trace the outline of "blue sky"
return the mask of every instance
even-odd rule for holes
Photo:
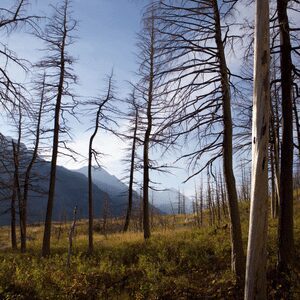
[[[148,1],[140,0],[74,0],[72,5],[74,18],[78,20],[77,41],[69,51],[78,61],[74,67],[79,79],[79,84],[76,89],[78,95],[87,97],[96,96],[104,89],[103,79],[113,68],[116,76],[118,96],[125,97],[129,87],[127,81],[134,80],[134,73],[137,69],[136,58],[136,35],[140,29],[142,8]],[[122,149],[126,146],[113,136],[101,132],[94,145],[99,145],[98,150],[109,155],[102,158],[103,165],[110,173],[123,178],[123,166],[119,163],[124,156]],[[41,43],[29,35],[21,31],[13,34],[9,39],[9,46],[21,57],[36,61],[41,54],[37,49],[44,47]],[[86,156],[90,132],[86,131],[91,125],[87,119],[81,118],[83,123],[72,122],[72,132],[74,137],[73,148],[81,154]],[[174,175],[155,176],[155,181],[161,181],[163,187],[171,187],[185,189],[189,195],[194,191],[193,181],[184,186],[180,183],[188,176],[184,170],[176,170]],[[51,16],[51,9],[48,5],[57,1],[43,0],[32,0],[30,10],[37,12],[41,15]],[[58,163],[74,170],[82,166],[87,162],[75,163],[71,160],[66,158],[60,158]],[[1,0],[1,6],[8,7],[15,1],[9,0]],[[29,77],[22,78],[20,74],[14,74],[26,81]],[[125,128],[125,124],[120,124],[121,129]],[[1,127],[6,128],[2,123]]]

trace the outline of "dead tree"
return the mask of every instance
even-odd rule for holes
[[[185,2],[175,1],[161,1],[159,20],[161,24],[160,31],[168,42],[161,58],[166,62],[164,72],[167,79],[164,83],[170,95],[169,106],[174,108],[166,120],[165,125],[166,130],[170,131],[170,127],[174,129],[169,136],[173,143],[185,136],[196,138],[198,142],[194,150],[182,156],[182,159],[188,159],[190,168],[194,172],[188,179],[200,173],[215,162],[221,157],[223,158],[223,168],[228,198],[229,213],[231,222],[232,268],[239,280],[243,281],[245,266],[245,260],[243,246],[237,193],[235,179],[233,171],[232,126],[231,101],[231,86],[237,88],[234,84],[233,79],[236,75],[229,71],[225,55],[226,46],[235,40],[236,35],[231,35],[230,31],[232,24],[221,21],[232,12],[237,1],[194,1],[190,0]],[[210,154],[210,159],[199,168],[199,163],[206,152]],[[222,5],[222,11],[218,8]]]
[[[22,195],[20,201],[19,213],[20,217],[20,227],[21,249],[22,254],[26,251],[27,229],[27,210],[28,196],[29,192],[32,169],[38,157],[38,152],[40,143],[41,135],[41,129],[42,115],[44,111],[44,106],[46,102],[46,95],[45,84],[46,74],[44,73],[41,78],[41,82],[37,83],[36,88],[40,88],[39,97],[39,103],[36,105],[37,107],[36,111],[33,110],[32,114],[33,114],[31,121],[31,128],[32,126],[32,121],[34,120],[36,124],[35,129],[29,128],[31,134],[33,134],[35,138],[31,158],[26,168],[24,178]]]
[[[268,156],[269,128],[270,90],[270,59],[269,36],[269,19],[265,17],[269,15],[269,1],[256,0],[255,31],[254,62],[254,80],[253,103],[252,144],[252,169],[251,192],[251,200],[250,217],[246,272],[245,289],[244,299],[267,299],[267,283],[266,279],[267,257],[267,232],[268,210]]]
[[[279,243],[278,268],[280,271],[287,272],[292,268],[293,262],[294,245],[293,210],[293,109],[292,90],[293,84],[292,73],[293,67],[291,53],[292,50],[290,34],[290,28],[287,10],[288,0],[277,0],[277,9],[278,23],[280,34],[280,68],[281,74],[280,79],[281,83],[282,105],[282,120],[283,124],[282,133],[280,173],[280,205],[279,216],[278,235]]]
[[[60,133],[69,131],[63,124],[65,120],[63,113],[67,114],[67,108],[72,114],[74,107],[74,96],[70,89],[72,83],[76,82],[76,77],[73,73],[72,66],[74,59],[68,53],[68,49],[72,44],[74,40],[72,33],[76,27],[77,22],[71,18],[71,0],[64,0],[63,3],[53,7],[54,14],[46,28],[44,33],[38,34],[39,38],[44,42],[47,48],[47,54],[38,64],[41,68],[48,69],[47,78],[47,87],[52,87],[52,98],[55,103],[53,123],[53,134],[50,178],[49,189],[44,231],[42,250],[42,255],[47,257],[50,253],[51,228],[52,220],[52,214],[55,195],[56,175],[57,161],[59,152],[58,150],[61,143],[60,138]],[[66,104],[65,97],[71,98],[70,103]]]
[[[89,106],[96,106],[97,108],[95,120],[94,130],[91,136],[89,141],[88,158],[88,196],[89,218],[88,234],[89,240],[88,249],[88,253],[91,254],[93,253],[93,220],[94,216],[93,205],[93,182],[92,178],[93,158],[96,163],[100,166],[98,161],[98,157],[99,153],[94,149],[93,144],[95,138],[97,134],[99,129],[108,130],[107,126],[105,124],[106,122],[110,122],[112,121],[107,114],[109,109],[107,106],[114,98],[113,89],[113,75],[111,74],[108,79],[108,84],[106,94],[105,96],[100,98],[93,101],[88,102]]]
[[[14,73],[21,72],[29,72],[29,62],[18,57],[16,53],[15,53],[7,47],[7,43],[3,42],[0,42],[0,56],[1,60],[0,73],[0,103],[5,110],[11,111],[11,106],[15,105],[18,101],[26,102],[23,94],[26,90],[24,86],[16,81],[11,74],[11,68],[14,67]],[[39,18],[38,16],[28,14],[27,9],[29,5],[29,1],[25,0],[18,0],[10,7],[0,7],[0,32],[7,36],[19,28],[26,26],[34,30],[38,29],[37,22]]]
[[[156,20],[157,6],[152,4],[146,8],[143,19],[143,28],[141,33],[139,36],[139,52],[140,66],[139,71],[140,79],[137,85],[138,94],[141,100],[141,130],[144,132],[142,140],[143,146],[143,222],[144,239],[150,238],[149,205],[150,170],[156,171],[161,170],[161,166],[156,166],[155,162],[150,157],[150,153],[151,149],[155,144],[159,144],[159,136],[155,137],[157,124],[159,119],[158,115],[162,113],[162,92],[158,89],[159,81],[156,75],[157,75],[161,66],[157,58],[160,47],[160,42],[158,36],[158,32],[156,28]]]
[[[129,131],[132,133],[131,140],[132,138],[131,154],[130,163],[129,180],[128,191],[128,204],[123,231],[123,232],[127,232],[129,226],[132,213],[133,197],[134,172],[136,168],[136,151],[138,140],[138,129],[140,120],[139,119],[139,106],[136,99],[135,92],[134,90],[130,97],[130,100],[131,110],[129,114],[131,125],[131,127]]]
[[[11,212],[11,230],[12,248],[17,250],[16,229],[16,200],[18,201],[19,207],[20,212],[21,200],[20,175],[20,150],[22,135],[22,121],[23,117],[22,110],[20,102],[17,109],[17,116],[18,116],[16,121],[17,125],[16,124],[17,130],[17,141],[12,140],[12,146],[14,169],[13,184],[12,189]]]
[[[67,267],[70,268],[71,257],[73,248],[73,240],[75,232],[76,223],[77,219],[77,206],[75,206],[73,213],[73,222],[70,228],[68,239],[69,239],[69,244],[67,260]]]

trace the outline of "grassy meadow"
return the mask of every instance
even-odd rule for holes
[[[9,227],[1,227],[0,232],[0,299],[242,299],[242,289],[236,286],[235,280],[230,268],[230,244],[228,220],[224,217],[221,223],[209,226],[206,214],[203,226],[199,228],[191,215],[186,216],[178,215],[176,216],[162,216],[153,218],[153,234],[149,241],[144,242],[142,233],[133,230],[124,234],[119,232],[121,225],[121,220],[108,220],[106,236],[101,231],[101,224],[95,224],[95,254],[87,257],[87,222],[83,220],[78,221],[73,242],[73,250],[70,267],[67,266],[68,248],[68,236],[70,223],[64,224],[55,223],[53,227],[52,244],[52,255],[48,258],[41,258],[40,254],[43,230],[42,226],[36,225],[29,228],[28,252],[24,255],[10,249],[10,232]],[[269,261],[268,272],[268,294],[270,299],[286,299],[276,278],[276,220],[270,220],[268,250]],[[300,263],[296,263],[292,281],[291,294],[294,299],[300,299]],[[295,235],[297,262],[300,257],[300,205],[296,202]],[[249,207],[249,203],[241,203],[241,212],[244,242],[246,251]]]

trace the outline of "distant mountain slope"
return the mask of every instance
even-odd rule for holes
[[[74,207],[78,205],[78,214],[79,218],[88,218],[88,207],[87,202],[88,188],[87,178],[83,175],[60,166],[57,166],[57,173],[56,189],[53,212],[53,220],[58,221],[64,219],[71,219]],[[43,222],[47,203],[47,194],[49,185],[50,163],[40,158],[32,170],[33,178],[31,184],[31,191],[29,192],[28,207],[28,223],[39,222]],[[0,135],[0,225],[8,225],[10,222],[10,210],[11,188],[13,180],[13,172],[14,168],[12,156],[11,138]],[[116,216],[123,214],[124,210],[124,205],[120,204],[116,198],[112,198],[95,184],[93,185],[94,201],[94,210],[96,218],[100,216],[102,209],[105,196],[109,202],[111,215]],[[23,145],[21,146],[23,171],[30,158],[30,151]]]
[[[112,175],[108,172],[102,168],[97,167],[92,169],[93,182],[100,188],[104,191],[113,195],[117,197],[119,196],[123,198],[125,193],[126,194],[128,190],[128,186],[116,177],[116,176]],[[75,171],[87,176],[88,174],[88,167],[83,167]]]
[[[93,182],[102,190],[106,192],[113,198],[120,203],[127,204],[128,186],[116,177],[108,172],[102,168],[96,168],[92,170],[93,178]],[[153,206],[160,210],[162,213],[172,214],[173,212],[177,213],[178,207],[178,191],[175,189],[168,189],[163,191],[150,191],[150,205],[153,197]],[[186,196],[186,212],[192,211],[192,207],[191,200]],[[88,172],[88,167],[83,167],[77,171],[87,176]],[[134,195],[134,201],[138,201],[139,197],[138,193],[135,190]],[[184,196],[180,193],[181,197]]]
[[[152,199],[153,197],[153,205],[165,213],[168,214],[178,213],[178,208],[179,200],[178,202],[179,194],[181,199],[185,198],[185,209],[186,213],[191,213],[192,211],[192,201],[189,197],[185,196],[177,190],[172,188],[171,189],[167,189],[162,191],[152,191],[151,194],[150,198]],[[182,199],[181,202],[182,204]]]
[[[93,182],[98,188],[107,193],[114,202],[118,203],[119,209],[125,213],[127,207],[128,199],[128,186],[116,177],[108,172],[102,168],[97,167],[92,169],[92,176]],[[88,174],[88,167],[83,167],[75,171],[87,176]],[[137,206],[139,199],[138,193],[134,192],[133,197],[134,206]]]

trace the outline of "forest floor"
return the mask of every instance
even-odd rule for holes
[[[242,289],[237,286],[230,267],[230,244],[228,220],[224,217],[221,223],[209,227],[206,214],[204,226],[200,227],[193,221],[193,216],[176,215],[155,217],[153,221],[154,226],[152,236],[148,241],[144,242],[142,233],[131,231],[125,234],[116,232],[118,220],[108,220],[106,236],[101,233],[101,224],[95,224],[95,253],[91,256],[86,255],[87,245],[87,221],[78,221],[74,241],[70,267],[67,266],[68,246],[68,235],[70,224],[55,224],[53,229],[52,244],[52,255],[44,259],[40,256],[43,227],[37,225],[29,227],[28,253],[24,254],[10,250],[9,227],[0,227],[0,299],[161,299],[243,299]],[[276,246],[277,232],[277,221],[270,219],[269,226],[268,249],[268,299],[300,299],[300,204],[298,200],[295,206],[295,225],[296,263],[288,296],[283,294],[282,288],[277,279],[276,271],[277,250]],[[241,214],[244,244],[246,249],[248,225],[249,203],[241,203]]]

